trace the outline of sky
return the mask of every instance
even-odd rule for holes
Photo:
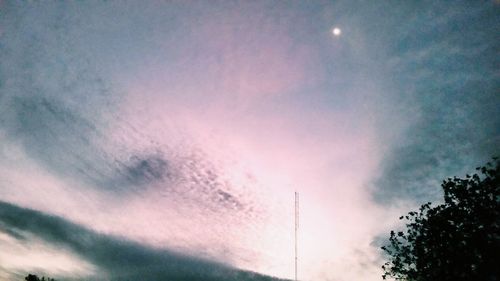
[[[301,194],[298,239],[298,276],[300,280],[349,281],[353,280],[380,281],[384,259],[380,248],[391,229],[400,227],[398,216],[424,203],[440,201],[442,179],[470,172],[500,152],[500,87],[499,62],[500,6],[499,1],[124,1],[34,2],[0,1],[0,279],[20,280],[29,272],[65,280],[250,280],[292,279],[294,275],[294,192]]]

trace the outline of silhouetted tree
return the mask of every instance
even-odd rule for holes
[[[479,174],[467,175],[464,180],[456,177],[442,182],[444,193],[444,203],[434,207],[429,203],[422,205],[418,212],[410,212],[405,216],[399,217],[407,221],[405,230],[397,232],[391,231],[389,240],[390,244],[381,248],[389,255],[389,261],[382,266],[384,271],[383,280],[389,277],[397,280],[414,281],[500,281],[500,161],[496,157],[493,162],[478,168]]]
[[[40,281],[40,278],[39,280],[38,276],[30,274],[24,278],[26,279],[24,280],[29,281]]]

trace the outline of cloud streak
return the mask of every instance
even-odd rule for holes
[[[24,241],[17,233],[21,231],[42,239],[47,243],[69,250],[89,262],[97,266],[101,272],[109,280],[135,280],[139,279],[150,280],[162,279],[177,280],[280,280],[250,272],[240,271],[221,264],[164,250],[159,250],[121,238],[99,234],[79,225],[67,221],[61,218],[44,214],[40,212],[15,206],[4,202],[0,202],[0,221],[8,230],[7,234],[22,242]]]

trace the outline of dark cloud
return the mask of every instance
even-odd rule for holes
[[[0,232],[4,233],[15,239],[19,241],[23,241],[26,240],[26,237],[19,231],[18,230],[9,228],[9,226],[5,225],[4,224],[0,222]]]
[[[32,97],[15,97],[10,100],[10,111],[13,117],[5,126],[12,140],[22,144],[31,158],[36,160],[46,169],[64,178],[81,181],[104,192],[114,192],[121,195],[125,195],[131,192],[140,192],[159,183],[163,193],[169,196],[192,200],[215,210],[221,207],[242,211],[245,206],[230,189],[234,188],[221,176],[221,171],[206,158],[208,157],[198,150],[172,151],[168,147],[139,150],[124,146],[120,153],[103,147],[109,147],[108,140],[102,132],[102,126],[81,114],[79,110],[68,107],[62,100],[41,95]],[[121,133],[128,138],[138,138],[138,132],[128,127]]]
[[[381,120],[381,135],[391,134],[390,129],[403,118],[409,125],[398,137],[392,140],[392,146],[383,159],[381,175],[376,182],[377,188],[373,196],[380,202],[388,203],[396,199],[411,199],[419,201],[436,199],[440,192],[439,184],[443,178],[468,172],[500,152],[500,94],[500,77],[498,73],[498,53],[499,45],[496,34],[500,33],[500,22],[498,16],[500,6],[493,3],[460,1],[451,6],[447,2],[423,1],[418,4],[400,3],[390,7],[372,6],[373,11],[361,14],[378,16],[377,24],[366,27],[373,46],[384,60],[379,63],[386,66],[388,77],[392,77],[394,93],[387,95],[393,107],[388,109],[388,115]],[[376,20],[368,16],[366,20]]]
[[[158,156],[152,156],[141,158],[134,155],[131,159],[131,163],[126,169],[129,176],[130,181],[140,183],[152,181],[157,180],[162,180],[169,175],[165,173],[168,169],[168,164],[165,160]]]
[[[41,162],[45,167],[54,172],[67,176],[73,177],[79,175],[89,181],[98,182],[110,168],[106,167],[105,160],[101,152],[95,147],[94,137],[100,133],[93,124],[76,112],[71,110],[58,100],[45,97],[41,94],[37,97],[21,97],[13,98],[10,102],[13,119],[6,127],[12,138],[23,144],[28,154],[34,159]]]
[[[32,158],[40,162],[47,169],[61,176],[82,180],[90,185],[106,190],[119,191],[126,191],[131,188],[167,178],[167,160],[163,159],[161,155],[131,155],[127,161],[120,161],[125,156],[110,153],[99,146],[106,141],[98,124],[84,117],[76,110],[69,108],[59,99],[51,98],[42,95],[34,97],[18,97],[11,99],[10,108],[14,116],[11,122],[6,126],[11,138],[21,143]]]
[[[161,250],[153,248],[120,238],[97,233],[82,226],[71,223],[59,217],[52,216],[36,211],[19,207],[5,202],[0,202],[0,222],[11,232],[23,231],[36,236],[51,244],[71,251],[98,267],[105,276],[109,276],[111,280],[204,280],[270,280],[281,280],[253,273],[232,268],[226,265],[184,255],[166,250]]]
[[[114,170],[112,158],[100,147],[105,141],[103,135],[110,121],[108,114],[113,112],[118,98],[116,94],[111,93],[108,87],[95,67],[75,42],[72,21],[76,19],[70,17],[55,5],[39,6],[40,10],[35,15],[33,9],[36,5],[18,5],[14,3],[3,3],[2,7],[6,12],[0,19],[2,25],[0,51],[0,128],[7,140],[22,146],[30,158],[38,162],[47,170],[60,176],[72,178],[102,187]]]

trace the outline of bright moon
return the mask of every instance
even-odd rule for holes
[[[333,28],[332,32],[334,36],[340,36],[342,32],[340,28],[336,27],[334,28]]]

